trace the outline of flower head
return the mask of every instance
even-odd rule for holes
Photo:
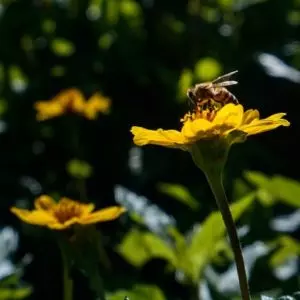
[[[214,105],[209,108],[210,109],[196,106],[192,113],[186,114],[182,120],[182,127],[180,131],[174,130],[162,130],[164,129],[151,130],[135,126],[131,128],[134,143],[139,146],[143,146],[148,144],[159,145],[171,148],[178,148],[182,150],[189,151],[197,165],[203,168],[207,161],[215,161],[219,160],[225,163],[228,151],[232,144],[244,141],[248,136],[272,130],[280,126],[288,126],[291,124],[283,117],[287,114],[283,113],[278,113],[265,118],[260,119],[259,111],[251,109],[244,111],[243,105],[230,103],[223,106],[218,105]]]
[[[186,114],[182,120],[183,125],[180,131],[174,130],[165,130],[161,129],[155,130],[149,130],[141,127],[133,126],[131,130],[134,136],[134,143],[139,146],[150,144],[165,146],[166,147],[177,148],[188,151],[193,144],[199,141],[204,140],[225,138],[234,132],[238,132],[245,136],[252,135],[275,129],[280,126],[289,126],[290,124],[287,120],[283,119],[286,113],[281,113],[275,114],[267,118],[261,119],[260,118],[258,110],[254,110],[252,109],[245,111],[242,105],[235,105],[230,103],[218,110],[205,110]]]
[[[56,230],[63,230],[75,224],[85,225],[114,220],[120,216],[125,210],[123,207],[115,206],[110,207],[96,211],[94,211],[94,204],[85,204],[63,197],[59,202],[55,202],[52,198],[46,195],[42,195],[35,200],[35,209],[31,211],[14,207],[11,208],[11,212],[23,221],[30,224],[49,227],[48,228]]]
[[[35,103],[35,108],[37,111],[37,120],[41,121],[53,118],[67,113],[68,112],[76,113],[85,117],[88,119],[96,119],[99,112],[108,113],[110,108],[111,103],[110,99],[103,96],[99,93],[96,93],[90,98],[86,101],[84,97],[80,91],[76,89],[72,88],[61,92],[56,96],[52,99],[48,101],[39,101]]]

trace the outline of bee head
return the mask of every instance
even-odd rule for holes
[[[187,95],[188,97],[193,103],[197,101],[194,100],[196,100],[196,96],[194,92],[194,89],[193,88],[189,88],[187,91]]]

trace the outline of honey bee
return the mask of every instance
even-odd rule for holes
[[[228,73],[217,78],[211,82],[206,82],[197,84],[192,88],[188,88],[187,95],[192,103],[192,104],[200,107],[204,107],[206,105],[210,106],[214,102],[224,105],[230,103],[238,104],[237,98],[230,92],[225,88],[228,86],[234,85],[239,82],[230,80],[229,81],[229,77],[238,72],[237,70],[232,72]]]

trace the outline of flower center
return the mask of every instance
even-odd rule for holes
[[[82,207],[76,203],[75,203],[72,201],[61,201],[55,208],[53,212],[54,215],[59,222],[62,223],[62,224],[75,217],[81,217],[83,213]]]
[[[201,101],[201,105],[200,103],[196,103],[193,108],[192,111],[188,112],[180,121],[184,123],[189,120],[194,121],[192,120],[199,119],[205,119],[211,122],[213,121],[217,113],[223,106],[220,102],[217,102],[212,99],[207,99],[207,101]]]

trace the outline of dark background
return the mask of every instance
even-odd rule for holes
[[[32,184],[21,184],[23,176],[39,183],[42,193],[65,195],[78,199],[79,193],[73,180],[66,170],[67,161],[75,158],[87,161],[93,167],[93,175],[86,182],[88,197],[100,207],[114,204],[114,187],[119,184],[149,198],[177,220],[183,232],[199,219],[198,214],[183,210],[181,204],[175,203],[157,191],[156,184],[160,182],[180,183],[188,188],[201,203],[201,220],[216,207],[203,174],[194,166],[189,156],[185,152],[149,146],[143,149],[143,171],[135,176],[128,166],[129,151],[133,145],[130,130],[133,125],[149,128],[180,128],[179,118],[189,109],[184,94],[177,91],[183,70],[190,70],[193,84],[237,69],[239,85],[231,89],[245,108],[257,108],[263,117],[278,112],[287,112],[287,118],[291,123],[290,129],[283,128],[258,136],[251,137],[246,143],[234,146],[227,165],[225,183],[230,197],[234,180],[242,177],[245,170],[259,170],[266,174],[281,174],[295,179],[299,178],[299,128],[300,69],[300,2],[296,0],[243,1],[157,0],[105,0],[35,1],[23,0],[19,1],[0,1],[0,97],[1,119],[7,128],[0,134],[0,157],[1,225],[11,225],[20,230],[21,238],[18,256],[28,252],[33,254],[34,260],[26,269],[23,279],[33,285],[34,291],[30,299],[59,299],[61,291],[60,256],[54,243],[38,229],[26,231],[15,217],[10,214],[9,207],[21,200],[31,204],[37,195]],[[113,272],[104,278],[108,289],[129,288],[133,283],[141,281],[160,285],[168,299],[189,299],[188,291],[174,280],[173,276],[156,272],[164,263],[154,261],[140,271],[136,270],[112,250],[131,226],[130,218],[124,217],[118,221],[100,225],[108,240],[106,247],[113,263]],[[71,120],[63,117],[43,122],[36,121],[33,105],[36,101],[50,99],[60,91],[72,87],[78,88],[88,97],[98,90],[113,100],[111,112],[108,116],[99,115],[97,121],[89,121],[79,117]],[[282,72],[289,66],[270,64],[279,71],[274,76],[258,59],[261,52],[273,55],[295,70]],[[83,276],[76,274],[76,299],[89,299],[88,288]],[[59,51],[54,45],[56,39],[64,39],[58,42],[59,46],[68,48],[67,43],[72,43],[73,50]],[[258,274],[253,288],[256,292],[265,289]],[[294,281],[282,290],[288,294],[298,289]],[[79,134],[80,147],[76,150],[71,141],[74,134]],[[267,288],[277,287],[279,283],[272,280],[266,284]],[[207,64],[198,71],[194,67],[200,62]]]

